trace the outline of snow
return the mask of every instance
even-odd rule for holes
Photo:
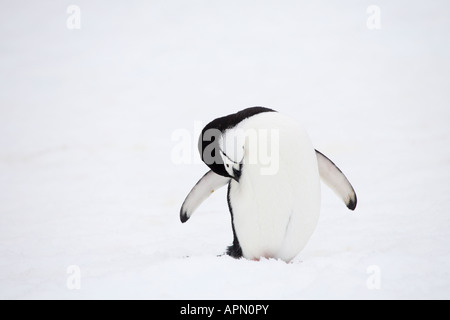
[[[177,299],[450,299],[450,89],[449,1],[331,1],[235,1],[65,1],[3,1],[0,22],[0,299],[101,299],[106,298]],[[270,107],[293,117],[306,127],[316,148],[332,159],[346,174],[359,196],[356,212],[350,212],[324,185],[320,223],[307,246],[291,264],[273,260],[249,261],[220,256],[233,239],[224,190],[219,190],[200,207],[185,225],[179,222],[179,208],[190,189],[207,170],[195,154],[196,125],[256,104]],[[178,129],[191,133],[192,151],[189,163],[175,164],[172,151],[177,144],[171,137]],[[81,9],[81,30],[68,30],[66,24],[68,6],[74,4]],[[380,7],[381,30],[367,29],[368,7],[374,4]],[[79,266],[81,289],[70,290],[68,267]]]

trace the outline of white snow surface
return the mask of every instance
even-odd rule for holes
[[[330,1],[215,1],[205,0],[183,1],[21,1],[1,1],[0,20],[0,299],[436,299],[450,299],[450,25],[448,1]],[[207,170],[196,150],[198,127],[218,117],[255,105],[271,107],[298,120],[306,128],[315,147],[335,162],[349,178],[359,196],[356,211],[352,212],[323,184],[321,217],[317,228],[305,249],[289,264],[275,260],[249,261],[220,256],[233,240],[225,188],[212,195],[184,225],[179,220],[179,210],[187,193]],[[190,135],[192,149],[188,163],[177,164],[173,133],[182,130]],[[67,7],[73,3],[81,8],[81,30],[70,30],[66,27]],[[371,30],[366,26],[368,6],[375,4],[380,7],[381,30]],[[81,269],[80,289],[70,290],[68,267],[74,265]],[[373,276],[380,280],[374,289]]]

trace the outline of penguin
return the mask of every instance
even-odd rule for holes
[[[184,224],[199,206],[217,189],[228,185],[227,201],[230,213],[233,236],[233,243],[227,248],[226,253],[233,258],[243,258],[258,261],[262,258],[272,258],[290,262],[306,245],[317,225],[320,209],[321,190],[320,179],[331,188],[350,210],[356,210],[357,198],[353,187],[339,168],[321,152],[315,150],[306,132],[292,119],[272,109],[261,107],[252,107],[214,120],[207,124],[200,134],[198,146],[201,159],[210,169],[194,186],[183,203],[180,212],[180,220]]]

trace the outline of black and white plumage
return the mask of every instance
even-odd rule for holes
[[[244,257],[248,259],[257,260],[263,257],[281,259],[287,262],[291,260],[303,249],[316,227],[320,209],[320,177],[345,203],[349,209],[354,210],[358,201],[353,188],[345,176],[334,163],[321,153],[314,149],[305,131],[293,120],[271,109],[260,107],[254,107],[211,121],[203,130],[199,140],[199,151],[202,159],[210,169],[198,182],[187,196],[180,211],[180,218],[183,223],[187,221],[200,204],[215,190],[228,184],[228,204],[231,215],[234,240],[226,253],[236,258]],[[259,157],[270,153],[270,158]]]

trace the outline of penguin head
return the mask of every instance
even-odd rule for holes
[[[264,112],[275,112],[274,110],[262,107],[253,107],[242,110],[236,113],[215,119],[205,126],[199,138],[198,147],[202,161],[214,172],[220,175],[234,179],[238,182],[244,166],[245,146],[246,141],[245,134],[240,128],[240,124],[246,119]]]
[[[220,125],[216,127],[214,121],[204,128],[199,139],[199,150],[202,161],[213,171],[217,174],[234,179],[238,182],[242,172],[244,156],[244,147],[245,139],[242,135],[236,134],[238,131],[232,129],[220,130]]]

